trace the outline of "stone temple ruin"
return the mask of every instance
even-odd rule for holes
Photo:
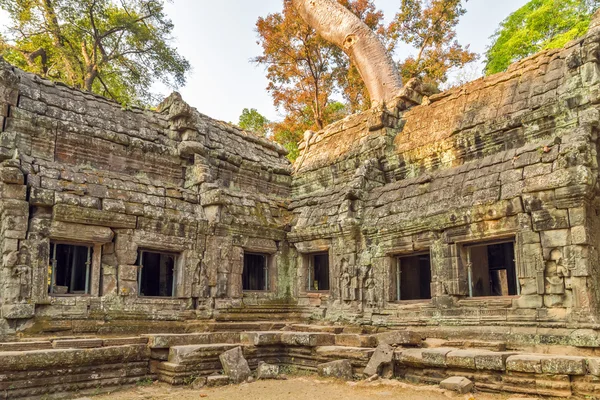
[[[306,133],[299,158],[292,166],[279,145],[198,113],[174,93],[154,111],[123,108],[103,98],[47,81],[3,63],[0,68],[0,247],[2,255],[0,274],[0,399],[54,397],[129,384],[150,376],[176,385],[221,370],[219,354],[240,346],[252,369],[261,361],[310,369],[328,361],[350,360],[355,373],[361,374],[378,344],[393,345],[391,376],[433,384],[458,374],[474,381],[476,388],[548,395],[598,395],[600,391],[600,213],[599,193],[600,63],[600,28],[594,22],[587,36],[559,50],[546,51],[512,65],[508,71],[439,94],[424,97],[418,82],[409,81],[395,103],[346,118],[317,133]]]

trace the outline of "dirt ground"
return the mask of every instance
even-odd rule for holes
[[[160,383],[154,383],[133,388],[126,390],[98,396],[91,398],[95,400],[196,400],[203,398],[210,400],[315,400],[319,399],[338,400],[388,399],[403,400],[425,399],[430,400],[446,400],[450,399],[463,400],[504,400],[514,397],[529,397],[514,395],[479,393],[472,395],[459,395],[444,391],[434,386],[415,386],[396,381],[382,381],[370,383],[348,383],[311,377],[295,377],[287,380],[269,381],[260,381],[248,384],[234,385],[217,388],[205,388],[194,390],[188,387],[173,387],[169,385]]]

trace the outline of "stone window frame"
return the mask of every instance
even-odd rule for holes
[[[431,298],[427,299],[405,300],[397,300],[397,287],[396,278],[398,262],[399,258],[415,256],[426,254],[430,254],[430,275],[431,273],[430,287],[433,280],[433,261],[432,250],[430,246],[425,247],[420,247],[416,249],[395,251],[390,252],[386,254],[387,258],[389,284],[387,285],[388,293],[387,292],[388,303],[393,304],[400,305],[404,304],[431,303],[434,297],[432,288],[431,291]]]
[[[302,275],[302,282],[299,293],[307,295],[327,295],[333,292],[334,290],[333,286],[334,284],[332,277],[333,256],[331,249],[327,248],[328,249],[315,249],[315,251],[311,251],[303,253],[301,253],[301,262],[303,274]],[[322,255],[327,253],[328,259],[328,267],[329,289],[325,290],[309,290],[308,276],[307,271],[309,271],[311,257],[317,255]]]
[[[248,254],[265,256],[266,258],[268,275],[267,278],[267,290],[244,290],[242,285],[242,295],[246,294],[250,295],[254,295],[267,294],[275,292],[276,288],[277,276],[277,271],[276,252],[268,251],[243,247],[242,262],[244,264],[244,255]],[[243,272],[243,265],[242,270]]]
[[[75,294],[71,293],[63,294],[52,293],[50,289],[51,282],[48,282],[46,286],[46,292],[49,297],[54,298],[58,298],[97,297],[101,296],[100,289],[100,285],[102,265],[102,250],[103,244],[97,243],[72,240],[56,239],[49,237],[48,244],[49,255],[53,245],[66,245],[87,247],[91,249],[90,260],[90,271],[88,293],[83,294],[79,293]],[[53,260],[49,259],[50,267],[55,268],[52,265]]]
[[[456,243],[459,257],[461,261],[461,265],[465,270],[463,271],[466,279],[467,292],[464,297],[468,301],[476,301],[484,299],[502,299],[517,298],[521,296],[521,290],[519,278],[519,272],[521,267],[521,260],[519,256],[518,242],[518,233],[503,235],[490,238],[480,238],[461,241]],[[470,256],[469,249],[478,246],[488,246],[498,244],[508,243],[513,242],[515,270],[516,294],[505,296],[472,296],[472,279],[470,271]]]
[[[184,258],[183,251],[164,250],[157,248],[142,246],[144,247],[139,246],[137,250],[138,257],[140,261],[136,263],[137,270],[137,290],[136,297],[140,299],[155,300],[167,300],[174,299],[172,300],[187,299],[186,297],[181,296],[181,290],[182,276],[181,276],[184,266]],[[173,255],[175,259],[174,261],[173,280],[173,291],[171,296],[146,296],[140,294],[141,287],[140,283],[141,273],[141,255],[143,251],[154,253]]]

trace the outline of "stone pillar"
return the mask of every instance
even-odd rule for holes
[[[24,175],[20,168],[20,162],[16,160],[7,160],[0,164],[0,248],[2,256],[0,274],[0,290],[2,294],[2,317],[6,319],[24,319],[31,318],[34,314],[34,305],[31,300],[32,292],[32,269],[30,263],[30,250],[26,243],[29,214],[29,205],[27,201],[27,189],[24,183]]]

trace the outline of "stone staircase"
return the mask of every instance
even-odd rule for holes
[[[384,343],[394,346],[394,377],[418,383],[437,384],[448,377],[463,376],[473,381],[477,390],[510,392],[526,394],[567,397],[572,395],[600,397],[600,360],[592,349],[557,346],[547,346],[536,353],[507,347],[507,342],[468,338],[443,340],[438,338],[428,338],[420,330],[385,330],[372,327],[293,324],[261,321],[240,323],[220,322],[205,327],[207,332],[152,334],[129,337],[51,337],[0,343],[0,399],[56,399],[95,394],[115,390],[145,379],[157,379],[175,385],[187,384],[197,377],[214,375],[222,370],[219,355],[228,350],[240,346],[252,370],[261,361],[315,372],[319,364],[337,360],[349,360],[359,377],[377,346]]]

